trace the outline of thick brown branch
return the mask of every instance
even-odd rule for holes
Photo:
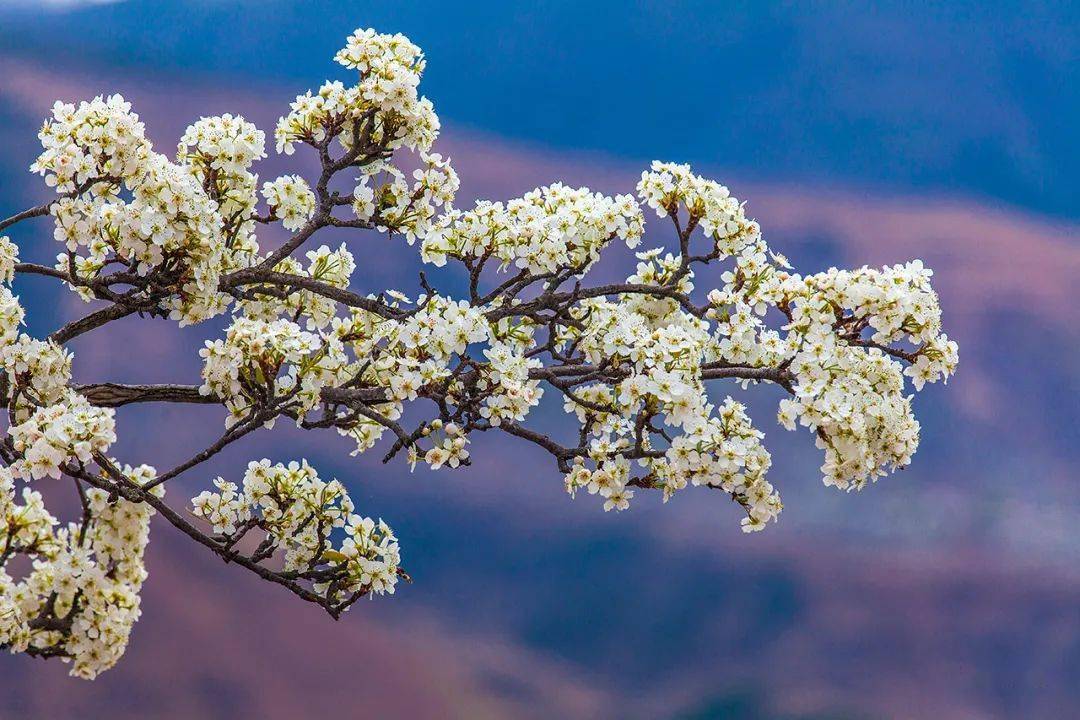
[[[47,215],[52,204],[55,200],[30,208],[0,221],[0,232],[11,226],[21,221],[32,218]]]
[[[100,383],[75,386],[75,390],[88,399],[92,405],[103,407],[117,407],[130,404],[152,402],[164,402],[198,404],[218,404],[222,402],[217,396],[200,394],[198,386],[169,384],[153,384],[129,385],[113,383]]]
[[[767,381],[775,383],[783,387],[791,393],[792,389],[793,376],[787,368],[726,366],[706,364],[702,369],[702,380],[710,380],[730,378],[759,381]]]
[[[139,311],[140,307],[136,305],[130,305],[114,304],[91,313],[80,319],[67,324],[50,335],[50,339],[59,344],[63,344],[85,333],[102,326],[114,320],[125,317]]]
[[[66,273],[55,268],[32,263],[24,263],[15,264],[15,269],[16,273],[43,275],[44,276],[52,277],[66,281],[70,281],[70,277]]]
[[[877,349],[893,357],[904,360],[909,363],[915,363],[922,348],[917,349],[909,352],[901,349],[882,344],[872,340],[857,338],[851,340],[852,344],[858,345],[864,347]]]
[[[172,384],[136,384],[99,383],[74,386],[76,391],[85,396],[93,405],[101,407],[118,407],[130,404],[153,402],[166,402],[192,404],[222,404],[222,399],[212,394],[200,394],[199,386]],[[331,388],[323,388],[322,395],[323,400],[330,403],[349,404],[355,402],[367,404],[376,404],[387,401],[384,388]]]
[[[311,278],[266,270],[248,269],[234,273],[221,280],[219,288],[224,291],[234,288],[251,285],[265,284],[279,287],[303,289],[334,300],[346,306],[363,309],[389,319],[401,317],[404,313],[376,299],[364,297],[345,289]]]

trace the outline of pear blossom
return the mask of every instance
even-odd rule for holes
[[[213,477],[182,507],[165,504],[165,487],[243,437],[286,418],[303,431],[335,430],[353,456],[371,451],[443,474],[473,464],[478,434],[500,434],[550,455],[568,496],[604,512],[630,512],[653,493],[667,503],[686,493],[711,491],[729,499],[743,533],[760,532],[779,520],[783,506],[765,435],[774,431],[723,387],[774,385],[778,426],[808,432],[822,454],[820,475],[825,486],[855,492],[912,463],[919,444],[918,393],[956,373],[960,348],[946,333],[932,271],[920,261],[801,274],[766,241],[762,228],[731,189],[683,164],[654,161],[629,193],[607,194],[555,181],[514,198],[454,206],[462,183],[449,158],[434,149],[441,126],[432,103],[419,92],[427,59],[408,38],[360,28],[335,56],[344,77],[297,96],[276,124],[272,137],[277,154],[312,153],[320,167],[311,184],[295,173],[259,183],[268,137],[254,123],[232,113],[197,119],[180,136],[175,158],[156,152],[131,104],[118,95],[54,105],[39,134],[42,150],[31,167],[54,192],[47,203],[1,221],[0,254],[0,390],[7,412],[0,462],[0,648],[70,663],[73,676],[93,678],[120,660],[139,615],[150,519],[155,513],[231,565],[257,574],[338,618],[361,598],[394,594],[407,575],[397,537],[388,523],[358,513],[345,482],[323,479],[308,459],[249,461],[241,478]],[[168,318],[183,327],[221,317],[199,351],[201,384],[73,383],[71,340],[125,317]],[[123,405],[166,402],[213,405],[225,426],[219,438],[167,471],[112,459]],[[52,276],[95,308],[39,340],[23,331],[27,311],[9,285],[22,273]],[[406,288],[356,288],[384,270],[370,261],[390,242],[412,245],[429,268]],[[47,217],[58,252],[52,268],[21,262],[17,222]],[[75,515],[60,520],[45,503],[62,477],[77,496]],[[635,252],[623,280],[596,265],[623,246]],[[646,208],[674,233],[643,248]],[[337,232],[333,246],[312,238],[328,227]],[[565,414],[546,415],[544,398]]]

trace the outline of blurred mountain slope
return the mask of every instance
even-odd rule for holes
[[[58,662],[29,662],[19,657],[0,656],[0,718],[7,720],[68,719],[135,720],[139,718],[229,720],[244,718],[276,719],[318,717],[492,720],[499,718],[595,717],[608,712],[612,702],[603,692],[590,688],[556,664],[524,649],[474,635],[467,640],[434,621],[429,613],[411,612],[390,625],[371,612],[373,605],[363,602],[340,623],[251,577],[244,577],[170,534],[169,528],[159,525],[147,559],[153,581],[143,593],[143,615],[121,666],[90,683],[67,677],[67,667]]]

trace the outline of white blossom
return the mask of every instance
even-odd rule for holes
[[[758,532],[777,520],[784,506],[769,474],[773,459],[745,404],[715,391],[717,381],[772,384],[785,394],[775,412],[780,427],[807,429],[823,454],[822,479],[830,487],[856,491],[910,463],[920,443],[913,394],[957,371],[958,345],[943,332],[940,302],[922,261],[801,275],[767,243],[758,224],[728,188],[682,164],[653,162],[632,194],[605,194],[554,182],[512,199],[454,207],[461,182],[449,159],[434,150],[440,121],[419,88],[426,60],[406,37],[358,29],[335,58],[352,76],[298,96],[274,130],[275,147],[287,156],[306,145],[321,167],[314,186],[293,173],[260,184],[256,163],[266,157],[266,134],[239,115],[204,116],[185,129],[174,160],[155,151],[131,105],[118,95],[54,107],[39,135],[43,150],[31,167],[56,193],[50,202],[15,217],[49,216],[60,249],[53,269],[20,264],[17,244],[0,236],[0,386],[9,417],[0,466],[0,625],[0,647],[70,662],[74,676],[92,678],[119,660],[138,616],[150,517],[157,511],[216,555],[274,581],[337,617],[361,597],[393,593],[405,574],[397,539],[386,522],[359,515],[343,482],[322,480],[308,461],[251,461],[239,483],[218,477],[191,498],[188,518],[163,503],[164,485],[249,433],[286,417],[305,430],[334,429],[358,454],[385,443],[386,456],[444,471],[472,464],[476,433],[504,433],[552,455],[568,493],[607,511],[625,512],[651,489],[668,501],[692,487],[709,488],[738,503],[742,531]],[[168,317],[184,326],[226,314],[223,333],[200,348],[202,385],[73,384],[68,341],[122,316]],[[126,466],[108,456],[118,438],[114,404],[175,401],[223,405],[226,429],[220,439],[160,476],[152,466]],[[97,309],[39,341],[22,332],[26,312],[9,286],[23,271],[55,276]],[[460,298],[435,289],[422,272],[418,290],[354,290],[355,281],[381,272],[370,260],[386,237],[402,236],[431,266],[459,265]],[[607,269],[592,270],[617,239],[636,249],[644,235],[643,205],[673,222],[675,241],[640,250],[625,282],[591,282]],[[47,511],[39,481],[67,476],[78,490],[77,519],[63,522]],[[527,423],[545,395],[559,397],[571,426],[547,435]],[[260,246],[260,227],[279,224],[292,236],[271,238],[269,253]],[[337,247],[311,240],[319,230],[337,228]]]
[[[19,260],[19,256],[18,247],[12,242],[8,236],[0,236],[0,282],[9,284],[13,281],[15,273],[15,267]]]
[[[298,230],[314,214],[316,203],[316,198],[304,179],[297,175],[287,175],[278,178],[272,182],[268,182],[263,185],[262,194],[273,212],[281,219],[284,227],[289,230]]]
[[[220,478],[213,481],[219,492],[204,491],[192,499],[193,513],[211,523],[216,534],[233,535],[247,522],[254,521],[265,534],[268,544],[285,550],[286,570],[303,571],[325,563],[341,570],[344,579],[336,587],[341,592],[393,593],[400,561],[398,545],[388,525],[354,514],[354,505],[343,485],[336,480],[324,482],[306,461],[273,464],[265,459],[249,463],[241,488]],[[316,591],[327,592],[327,583],[315,582]],[[336,545],[334,534],[337,529],[344,529],[344,535]]]

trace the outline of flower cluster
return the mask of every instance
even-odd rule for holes
[[[716,249],[724,255],[732,255],[738,253],[746,242],[760,236],[760,228],[755,222],[746,218],[742,204],[730,194],[728,188],[712,180],[693,174],[689,165],[653,161],[650,171],[643,172],[637,188],[639,197],[661,217],[675,215],[683,207],[694,224],[700,226],[704,233],[716,243]]]
[[[425,261],[440,266],[450,257],[458,259],[492,257],[509,266],[526,269],[534,273],[546,273],[568,267],[579,269],[582,273],[597,260],[603,247],[615,237],[622,237],[631,248],[638,243],[643,233],[644,221],[637,203],[629,194],[611,198],[584,188],[576,189],[560,184],[539,188],[509,203],[481,201],[470,212],[452,211],[443,216],[435,230],[426,237],[422,245],[422,256]]]
[[[372,29],[360,29],[349,36],[345,47],[337,53],[335,60],[345,67],[359,71],[360,80],[355,89],[365,111],[369,108],[374,109],[381,120],[380,131],[388,138],[396,138],[391,147],[403,145],[424,150],[430,149],[439,129],[439,122],[429,100],[418,95],[418,87],[426,62],[420,49],[401,34],[390,35],[378,33]]]
[[[18,247],[6,236],[0,236],[0,328],[0,362],[2,362],[3,349],[12,344],[17,338],[25,316],[25,312],[17,297],[12,292],[8,286],[13,280],[18,259]]]
[[[351,349],[353,355],[361,360],[356,382],[383,389],[386,400],[362,414],[339,418],[338,432],[357,441],[356,452],[363,452],[375,444],[387,428],[387,422],[399,418],[403,402],[417,399],[422,389],[451,379],[451,359],[465,355],[469,347],[490,340],[492,331],[482,311],[466,302],[435,295],[418,297],[416,307],[400,319],[389,319],[364,310],[354,310],[350,318],[334,318],[332,333]],[[526,408],[539,400],[539,390],[533,385],[528,388],[509,387],[510,374],[502,391],[494,389],[502,381],[497,373],[489,373],[483,382],[493,392],[489,408],[525,403]],[[441,446],[447,453],[435,452],[429,462],[437,468],[445,464],[455,467],[468,456],[463,447],[467,439],[451,437]],[[515,372],[508,357],[504,366],[507,373]],[[398,301],[409,303],[406,297],[398,295]],[[500,393],[507,397],[504,402],[496,398]],[[450,387],[451,398],[455,390]]]
[[[464,301],[455,301],[439,296],[418,298],[419,309],[405,320],[383,324],[386,340],[386,349],[372,365],[372,371],[381,379],[379,384],[387,388],[391,398],[397,400],[414,400],[421,388],[448,376],[450,371],[446,363],[453,355],[463,353],[470,344],[483,342],[489,338],[489,326],[482,312]]]
[[[15,420],[22,420],[37,408],[60,402],[65,395],[71,376],[72,354],[54,342],[37,340],[21,333],[14,341],[9,341],[0,353],[0,366],[6,374],[10,384],[8,400],[9,410]]]
[[[204,191],[198,178],[189,167],[172,164],[164,156],[155,154],[147,164],[146,173],[133,192],[133,201],[125,208],[127,212],[117,227],[121,239],[116,249],[119,256],[136,264],[136,270],[148,270],[175,261],[179,293],[170,297],[166,304],[172,317],[186,325],[220,313],[224,308],[224,300],[217,291],[224,245],[221,217],[214,202]]]
[[[785,355],[794,378],[794,398],[782,400],[778,418],[787,428],[794,428],[796,421],[815,432],[817,445],[827,453],[823,470],[825,484],[845,489],[858,488],[895,468],[907,465],[918,446],[919,426],[912,412],[910,396],[905,395],[904,374],[912,377],[915,390],[955,372],[958,346],[941,332],[939,302],[929,283],[930,272],[917,261],[878,270],[864,268],[854,271],[831,270],[804,278],[784,272],[775,273],[771,284],[786,300],[790,317]],[[891,343],[907,341],[914,350],[891,350]],[[911,361],[906,370],[897,357]]]
[[[355,514],[353,504],[344,486],[336,480],[324,482],[306,461],[273,464],[265,460],[249,463],[241,488],[220,478],[213,481],[219,492],[204,491],[192,499],[193,513],[211,524],[215,532],[238,539],[251,528],[259,528],[265,535],[265,553],[282,547],[285,551],[285,569],[313,578],[316,592],[332,595],[359,593],[392,594],[397,581],[400,556],[398,544],[389,526]],[[344,529],[346,536],[336,548],[332,535],[336,529]]]
[[[317,405],[321,388],[339,379],[346,364],[342,343],[332,335],[324,337],[302,330],[296,323],[284,319],[271,322],[241,317],[234,320],[223,340],[207,341],[200,354],[204,359],[202,394],[219,396],[230,412],[229,424],[250,419],[262,409],[275,408],[281,403],[292,403],[301,415]],[[272,426],[273,417],[266,417],[265,422]]]
[[[242,117],[226,114],[221,116],[205,117],[187,128],[178,145],[178,159],[199,167],[201,176],[212,179],[218,186],[220,196],[235,191],[238,187],[250,189],[249,170],[254,162],[266,157],[265,148],[265,134],[254,125]]]
[[[487,361],[483,375],[483,405],[480,415],[496,427],[506,420],[521,421],[540,401],[543,391],[538,380],[530,379],[529,370],[542,367],[543,363],[538,358],[525,356],[524,349],[504,342],[493,341],[483,353]]]
[[[916,389],[954,372],[957,360],[956,344],[940,333],[940,306],[929,283],[930,273],[918,261],[879,270],[830,271],[805,278],[789,272],[786,259],[768,250],[755,223],[745,218],[742,205],[723,186],[692,174],[688,166],[657,163],[642,176],[638,194],[661,216],[680,214],[684,243],[697,226],[715,243],[715,257],[734,256],[734,267],[721,275],[723,285],[710,292],[705,312],[687,312],[671,295],[625,294],[616,301],[598,298],[582,301],[574,313],[583,325],[567,327],[559,341],[578,350],[590,363],[618,368],[621,379],[614,387],[588,384],[567,397],[565,404],[592,438],[587,454],[595,470],[580,455],[565,479],[570,492],[583,488],[606,497],[605,507],[623,509],[629,500],[628,483],[663,488],[666,498],[689,483],[722,488],[747,508],[744,530],[757,530],[780,513],[780,498],[764,476],[771,462],[741,405],[727,398],[715,419],[702,380],[711,374],[780,379],[789,385],[794,397],[781,401],[779,419],[789,429],[800,423],[812,430],[826,457],[822,470],[826,485],[853,489],[908,463],[917,447],[919,428],[904,390],[904,374],[911,376]],[[685,297],[693,288],[693,274],[683,258],[656,250],[638,254],[640,264],[627,283],[675,289]],[[651,417],[683,433],[665,434],[659,449]],[[630,459],[648,469],[640,478],[630,478]],[[770,327],[768,309],[777,308],[785,322]],[[910,342],[912,350],[890,348],[895,342]],[[906,370],[896,357],[910,361]]]
[[[110,497],[108,492],[92,488],[86,491],[87,520],[58,528],[58,521],[46,511],[40,494],[24,488],[21,503],[15,501],[12,473],[0,467],[0,516],[4,521],[4,570],[0,574],[0,643],[14,652],[33,650],[46,656],[57,656],[72,665],[71,675],[91,679],[114,665],[124,653],[132,629],[140,614],[140,589],[147,576],[143,561],[153,509],[149,505]],[[7,573],[7,560],[16,554],[29,556],[34,562],[27,576],[17,580]],[[128,482],[140,486],[154,480],[155,469],[146,465],[122,470]]]
[[[69,389],[62,401],[37,408],[26,420],[12,427],[9,432],[14,448],[22,457],[10,466],[15,476],[27,479],[37,479],[47,476],[59,478],[63,464],[72,459],[85,463],[91,462],[93,452],[104,452],[116,441],[114,409],[93,407],[86,398]]]
[[[154,273],[155,282],[167,284],[168,291],[153,299],[182,324],[193,323],[222,312],[226,302],[217,289],[228,245],[252,250],[249,218],[254,177],[246,169],[262,155],[263,135],[240,117],[205,118],[188,129],[180,142],[179,165],[153,150],[140,121],[120,95],[75,106],[58,102],[40,135],[44,150],[31,169],[44,175],[62,196],[49,207],[55,221],[54,236],[67,247],[58,258],[57,270],[73,275],[68,282],[87,300],[94,296],[87,284],[109,264],[118,262],[139,275]]]
[[[904,374],[911,377],[913,386],[917,391],[921,391],[927,382],[932,383],[943,380],[954,374],[959,362],[959,351],[958,344],[943,333],[922,345],[913,364],[904,369]]]
[[[689,481],[693,484],[719,488],[728,493],[747,510],[747,517],[742,520],[742,530],[749,532],[763,529],[767,521],[775,519],[782,508],[779,495],[765,477],[771,463],[771,456],[761,443],[764,434],[753,427],[743,405],[728,397],[713,416],[711,407],[707,409],[704,422],[695,422],[684,435],[677,436],[660,461],[655,461],[649,465],[661,481],[666,497]]]
[[[57,270],[68,273],[73,265],[82,281],[91,279],[113,260],[142,275],[158,270],[158,278],[167,279],[172,290],[163,301],[164,309],[183,324],[190,324],[220,313],[224,308],[218,289],[223,253],[222,220],[215,203],[205,192],[198,177],[190,167],[172,163],[165,156],[148,151],[138,167],[138,173],[126,178],[131,191],[130,201],[117,196],[63,197],[50,207],[56,226],[54,236],[66,245],[68,252],[58,255]],[[74,285],[87,300],[91,297],[86,290]]]
[[[457,424],[451,423],[445,424],[437,418],[425,431],[425,436],[431,440],[432,446],[424,455],[424,460],[432,470],[437,470],[445,466],[454,468],[467,463],[469,456],[467,449],[468,439]]]
[[[597,450],[598,459],[594,458],[597,466],[590,469],[583,458],[576,458],[573,469],[565,476],[565,486],[570,497],[575,497],[578,490],[584,488],[592,495],[598,494],[604,499],[603,506],[605,513],[613,509],[620,511],[628,509],[630,500],[634,497],[634,490],[628,486],[631,470],[630,462],[616,452],[608,456],[605,452],[607,448],[605,442]]]
[[[421,167],[413,171],[411,184],[404,172],[389,164],[373,164],[364,169],[353,192],[353,210],[358,220],[374,222],[378,230],[401,233],[411,245],[417,237],[427,237],[432,233],[433,221],[440,208],[449,209],[459,187],[459,179],[449,160],[436,153],[420,152]]]
[[[342,145],[350,149],[363,133],[369,141],[384,144],[392,150],[403,146],[425,151],[431,149],[441,125],[429,100],[418,95],[418,87],[425,64],[420,50],[402,35],[385,35],[369,30],[359,30],[348,39],[346,47],[338,53],[336,59],[342,65],[359,71],[359,83],[348,87],[338,81],[324,83],[316,94],[309,92],[298,97],[291,105],[291,112],[279,120],[275,133],[278,151],[292,154],[296,142],[318,143],[348,123],[355,123],[356,130],[339,135]]]
[[[604,509],[626,509],[632,496],[631,459],[646,469],[635,485],[663,488],[665,499],[690,484],[720,487],[750,507],[748,499],[763,480],[769,454],[752,450],[758,438],[741,408],[728,397],[717,420],[702,381],[703,366],[718,356],[717,344],[705,322],[665,297],[627,295],[615,302],[598,298],[582,302],[574,315],[583,322],[580,328],[570,327],[560,341],[575,346],[590,363],[612,366],[622,378],[614,387],[588,384],[566,398],[565,409],[577,415],[584,433],[591,437],[587,456],[596,465],[592,470],[581,456],[565,479],[570,494],[582,487],[605,498]],[[673,284],[687,292],[692,288],[688,273],[677,279],[678,259],[651,251],[637,255],[641,261],[630,283],[662,286]],[[651,416],[658,416],[666,426],[683,430],[667,437],[667,450],[654,446],[653,433],[645,431]],[[754,506],[752,530],[776,514]]]
[[[21,492],[22,504],[16,502],[15,485],[15,477],[9,469],[0,467],[0,516],[5,535],[4,542],[8,547],[18,548],[27,552],[35,552],[51,549],[54,544],[53,529],[59,522],[47,511],[41,493],[24,485]]]
[[[16,265],[19,261],[18,247],[12,242],[8,236],[0,236],[0,283],[10,284],[14,278]]]
[[[297,175],[285,175],[263,185],[262,194],[274,215],[282,220],[283,227],[290,230],[298,230],[315,212],[316,198],[304,179]]]
[[[226,115],[203,118],[187,128],[178,145],[177,161],[189,167],[215,202],[222,221],[224,242],[223,271],[249,266],[258,253],[258,242],[255,236],[253,215],[257,201],[258,176],[251,171],[252,164],[265,157],[265,134],[254,125],[240,116]]]
[[[120,94],[75,104],[56,102],[53,107],[51,120],[46,121],[38,136],[44,149],[31,167],[31,171],[43,175],[47,184],[60,193],[70,193],[94,181],[105,180],[130,182],[138,177],[151,152],[150,143],[145,137],[143,124]],[[106,192],[110,185],[97,185],[92,189]]]
[[[18,336],[20,328],[23,323],[25,312],[18,299],[7,286],[0,286],[0,345],[6,346],[14,342]]]

